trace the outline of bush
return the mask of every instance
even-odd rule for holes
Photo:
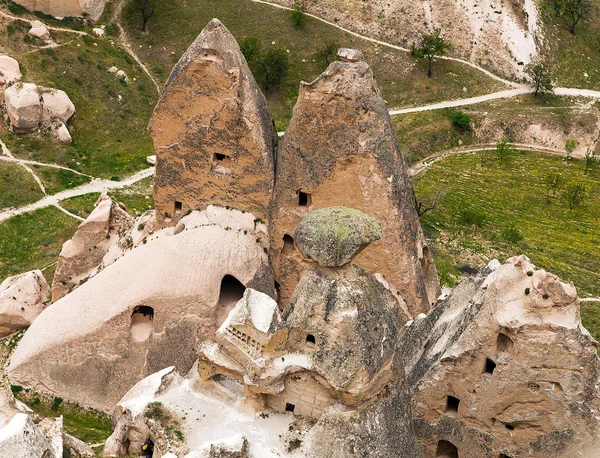
[[[257,37],[250,36],[245,38],[239,42],[240,49],[246,60],[249,64],[256,61],[260,59],[261,55],[262,41]]]
[[[318,50],[315,56],[315,60],[320,63],[325,68],[334,61],[336,60],[337,56],[337,51],[340,47],[339,43],[332,41],[326,43],[323,47]]]
[[[287,74],[289,66],[289,60],[286,52],[280,48],[279,48],[268,51],[259,61],[257,67],[257,79],[265,90],[271,87],[278,87]]]
[[[19,385],[12,385],[11,383],[10,388],[12,393],[15,394],[19,393],[19,392],[23,391],[23,387]]]
[[[507,242],[512,243],[516,243],[523,240],[523,234],[516,226],[512,225],[507,227],[502,231],[501,235],[503,239]]]
[[[585,202],[587,195],[585,185],[581,184],[575,184],[568,187],[563,193],[563,197],[571,213],[575,208],[583,206]]]
[[[294,26],[298,28],[302,27],[306,21],[307,18],[305,12],[305,7],[302,1],[296,1],[294,3],[293,8],[290,14],[290,18]]]
[[[52,409],[53,410],[58,410],[60,406],[63,402],[63,398],[57,396],[53,398]]]
[[[460,131],[465,132],[469,132],[472,130],[471,123],[471,118],[465,113],[461,111],[457,111],[452,113],[450,117],[453,127]]]
[[[459,222],[464,225],[469,226],[474,226],[481,227],[485,224],[486,218],[484,214],[472,209],[464,208],[459,211]]]

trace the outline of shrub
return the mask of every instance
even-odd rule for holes
[[[459,212],[459,222],[464,225],[481,227],[485,224],[486,218],[484,214],[472,209],[466,208],[462,208]]]
[[[262,41],[257,37],[250,36],[245,38],[239,42],[240,49],[246,60],[249,64],[258,60],[261,56]]]
[[[12,393],[15,394],[19,393],[19,392],[23,391],[23,387],[19,385],[12,385],[11,383],[10,388]]]
[[[278,48],[269,51],[257,61],[256,75],[261,85],[265,90],[271,87],[278,87],[288,72],[289,64],[289,60],[286,52],[282,48]]]
[[[290,18],[294,27],[299,28],[303,26],[307,18],[305,12],[305,7],[303,2],[296,0],[294,3],[292,10],[290,14]]]
[[[571,213],[575,208],[583,206],[585,202],[587,195],[585,185],[579,183],[569,186],[563,193],[563,197]]]
[[[52,410],[58,410],[60,406],[63,402],[63,398],[57,396],[53,398],[52,406]]]
[[[315,56],[315,60],[321,64],[325,68],[334,61],[336,60],[337,56],[337,51],[340,47],[339,43],[332,41],[328,41],[330,42],[326,42],[324,46],[318,50]]]
[[[523,234],[516,226],[512,225],[507,227],[502,231],[501,235],[503,239],[507,242],[512,243],[516,243],[523,240]]]
[[[471,118],[465,113],[461,111],[456,111],[451,114],[450,117],[453,127],[460,131],[465,132],[469,132],[472,130],[471,125]]]

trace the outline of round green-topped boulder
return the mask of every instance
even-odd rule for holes
[[[327,267],[333,267],[342,266],[348,263],[364,248],[370,243],[381,238],[383,233],[380,223],[374,218],[356,209],[338,206],[319,209],[308,214],[298,225],[294,231],[295,244],[304,257],[312,259],[322,266]]]

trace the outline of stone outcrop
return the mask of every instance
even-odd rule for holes
[[[42,40],[47,40],[51,37],[48,29],[42,22],[38,20],[34,20],[31,24],[31,28],[28,32],[28,34],[34,37],[38,38]]]
[[[372,72],[358,51],[341,50],[340,57],[345,60],[332,63],[326,71],[311,83],[302,83],[292,119],[278,148],[276,178],[271,236],[272,244],[271,259],[280,288],[282,304],[287,302],[307,264],[291,246],[291,235],[294,228],[309,211],[332,206],[346,206],[367,212],[381,223],[384,235],[359,254],[355,263],[373,273],[379,272],[404,299],[413,315],[429,310],[439,293],[436,270],[426,244],[412,200],[412,188],[403,159],[398,150],[395,132]]]
[[[55,453],[51,443],[25,413],[17,413],[10,422],[0,430],[0,456],[4,457],[19,458],[58,458]]]
[[[15,59],[8,56],[2,55],[0,58],[0,85],[8,84],[13,83],[20,80],[22,76],[20,69],[19,64]]]
[[[75,112],[75,108],[65,91],[48,88],[43,88],[31,83],[17,83],[5,89],[5,99],[7,112],[12,125],[15,131],[20,132],[30,132],[36,130],[42,124],[60,123],[66,129],[64,125],[72,116]]]
[[[198,344],[215,333],[224,318],[242,296],[246,287],[274,296],[273,278],[268,262],[268,237],[266,225],[257,222],[253,214],[210,205],[205,211],[192,213],[181,220],[177,227],[164,229],[148,236],[146,242],[131,250],[73,291],[47,308],[29,328],[13,354],[8,372],[15,383],[51,392],[70,400],[105,410],[111,410],[124,393],[140,379],[167,366],[176,366],[180,372],[187,373],[197,357]],[[104,231],[107,223],[102,219],[93,223]]]
[[[54,276],[52,287],[52,300],[56,301],[96,274],[99,268],[103,268],[133,245],[132,237],[128,237],[128,231],[134,226],[134,220],[127,212],[105,195],[99,198],[94,210],[83,223],[81,223],[73,237],[63,244]]]
[[[329,267],[342,266],[350,262],[360,250],[372,242],[381,238],[382,234],[381,226],[377,220],[359,211],[343,207],[330,207],[312,212],[294,229],[293,233],[296,246],[305,258],[309,258],[323,266]]]
[[[29,326],[50,302],[50,289],[41,271],[37,270],[25,273],[5,279],[0,285],[0,337],[6,336]]]
[[[72,17],[82,17],[85,13],[91,20],[96,21],[101,17],[105,4],[107,0],[18,0],[15,2],[31,11],[39,11],[57,18]]]
[[[414,428],[426,457],[438,456],[442,453],[485,458],[510,457],[557,457],[594,456],[579,454],[597,442],[600,403],[598,399],[599,360],[596,354],[598,345],[581,325],[577,295],[573,285],[562,283],[556,276],[535,268],[525,256],[508,259],[506,264],[492,263],[478,276],[464,281],[426,317],[415,320],[403,336],[402,348],[405,359],[407,378],[413,394]]]
[[[177,63],[168,79],[149,125],[149,129],[156,151],[156,165],[154,195],[158,226],[173,225],[190,209],[204,209],[209,204],[228,206],[253,213],[259,220],[268,221],[270,200],[273,185],[274,149],[276,138],[274,124],[265,100],[251,73],[235,39],[220,21],[213,18]]]

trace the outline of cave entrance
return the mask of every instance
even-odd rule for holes
[[[153,331],[154,308],[144,305],[134,307],[131,317],[130,329],[131,337],[134,342],[144,342],[149,338]]]
[[[459,458],[458,451],[457,447],[452,444],[451,442],[443,440],[439,440],[436,453],[436,458]]]
[[[222,278],[220,288],[220,293],[217,306],[216,315],[216,320],[219,327],[220,327],[227,317],[229,313],[243,296],[244,292],[246,288],[238,279],[231,275],[227,274]]]
[[[307,207],[311,206],[312,202],[312,198],[310,194],[302,191],[298,191],[298,206]]]
[[[288,254],[294,250],[294,241],[293,237],[286,233],[283,237],[283,250],[282,250],[284,254]]]

